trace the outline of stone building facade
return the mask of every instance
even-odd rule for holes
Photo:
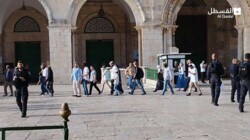
[[[2,73],[6,64],[14,65],[18,59],[21,59],[30,66],[35,79],[39,70],[39,64],[43,62],[49,64],[54,71],[55,83],[60,84],[68,84],[73,61],[84,62],[95,65],[97,70],[102,62],[107,62],[113,59],[120,67],[124,67],[130,62],[135,59],[139,60],[140,65],[144,66],[153,67],[157,64],[157,54],[168,53],[174,52],[178,48],[180,53],[193,53],[190,57],[197,64],[203,59],[209,61],[211,53],[216,52],[225,66],[229,65],[233,57],[243,60],[243,54],[250,51],[249,43],[250,39],[250,20],[249,16],[250,0],[144,0],[25,0],[21,1],[9,0],[0,0],[0,69]],[[233,12],[227,14],[225,11],[240,7],[241,14],[233,16]],[[215,13],[209,16],[208,12],[213,8],[219,11],[224,11],[224,14]],[[98,13],[101,8],[105,13]]]

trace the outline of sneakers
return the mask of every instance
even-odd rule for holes
[[[133,95],[133,93],[131,92],[127,92],[131,95]]]
[[[201,96],[203,94],[201,93],[197,95]]]
[[[191,93],[187,93],[189,94],[186,94],[186,96],[191,96]]]

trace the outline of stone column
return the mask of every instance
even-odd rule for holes
[[[0,73],[3,73],[3,68],[4,70],[3,65],[3,51],[4,47],[3,49],[4,45],[4,41],[3,43],[4,39],[4,35],[2,34],[0,34]]]
[[[142,40],[141,27],[137,26],[134,28],[137,30],[138,34],[138,61],[140,66],[142,66],[143,65],[142,60]]]
[[[49,46],[50,54],[50,64],[53,70],[54,78],[54,83],[57,84],[67,84],[71,83],[70,78],[71,71],[72,67],[72,54],[71,31],[72,29],[70,25],[51,25],[48,27],[49,31],[49,42],[50,48]]]
[[[164,35],[163,40],[164,38],[164,44],[163,44],[164,46],[163,53],[169,53],[176,52],[176,49],[178,49],[175,45],[175,34],[176,28],[179,26],[173,25],[162,25],[163,31],[164,31]]]
[[[146,26],[141,26],[141,38],[139,38],[137,39],[143,41],[141,42],[142,48],[141,47],[142,60],[142,64],[143,66],[154,67],[156,66],[158,62],[157,55],[163,53],[163,32],[161,26],[157,25],[150,25]]]
[[[243,48],[243,58],[245,53],[250,53],[250,38],[249,40],[250,36],[250,25],[246,25],[243,30],[243,43],[244,41]]]
[[[238,33],[238,37],[237,50],[237,59],[241,61],[243,60],[243,42],[244,44],[243,39],[243,27],[234,27],[237,29]]]

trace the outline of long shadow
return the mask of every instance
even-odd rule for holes
[[[72,113],[71,116],[74,115],[72,116],[77,115],[106,115],[121,114],[136,113],[145,112],[143,111],[109,111],[107,112],[99,112],[85,113]],[[47,115],[41,114],[42,115],[37,114],[35,115],[28,115],[31,117],[38,117],[36,116],[41,117],[41,115],[44,116],[60,116],[57,114],[45,114]]]

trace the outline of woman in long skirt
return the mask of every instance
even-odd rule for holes
[[[178,90],[179,92],[181,88],[185,88],[186,83],[185,80],[185,75],[183,65],[181,62],[178,67],[179,67],[179,75],[177,81],[176,88],[180,88]]]

